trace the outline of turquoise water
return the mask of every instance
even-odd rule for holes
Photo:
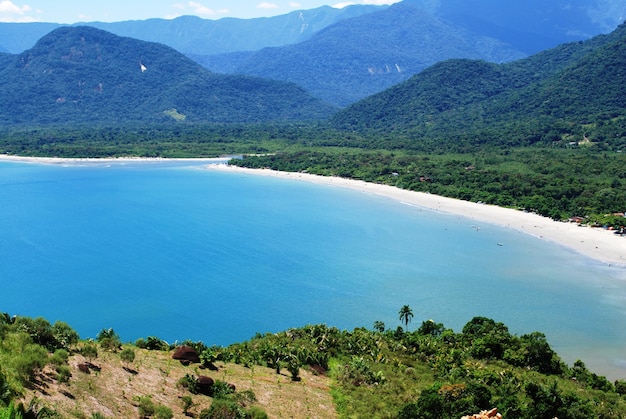
[[[289,180],[203,169],[198,162],[153,162],[53,165],[0,162],[0,279],[1,311],[69,322],[83,338],[93,337],[103,328],[112,327],[127,341],[153,334],[171,342],[188,339],[223,345],[250,338],[257,332],[273,332],[313,323],[324,323],[342,328],[369,327],[380,319],[391,329],[400,325],[396,312],[408,303],[416,314],[411,329],[429,317],[457,331],[474,316],[483,315],[505,323],[517,335],[541,330],[568,364],[580,358],[592,369],[613,379],[626,377],[626,268],[606,266],[549,243],[507,229],[481,224],[478,231],[471,220],[425,210],[356,191]]]

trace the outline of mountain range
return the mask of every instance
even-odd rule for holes
[[[446,59],[457,58],[479,59],[498,63],[516,60],[563,43],[588,39],[593,36],[613,30],[626,14],[626,0],[557,0],[550,2],[536,0],[514,3],[491,0],[405,0],[392,6],[353,6],[342,9],[325,7],[269,18],[208,20],[187,16],[171,20],[155,19],[109,23],[95,22],[86,24],[123,36],[169,45],[214,72],[228,74],[246,74],[299,84],[314,96],[334,105],[343,107],[406,80],[431,65]],[[15,24],[3,23],[0,27],[0,51],[19,53],[32,46],[39,38],[60,25],[48,23]]]
[[[609,35],[600,35],[586,41],[567,43],[522,59],[512,60],[519,53],[500,42],[473,35],[415,6],[416,0],[406,0],[381,10],[344,19],[319,31],[308,40],[294,45],[240,54],[240,66],[259,72],[264,76],[215,74],[167,45],[120,36],[88,26],[62,26],[41,38],[34,47],[18,55],[0,53],[0,121],[5,124],[89,123],[186,121],[191,122],[253,122],[322,120],[339,110],[327,102],[353,104],[330,120],[335,127],[370,131],[395,131],[420,136],[503,136],[503,131],[487,135],[488,127],[507,125],[511,138],[536,128],[538,119],[545,126],[577,116],[622,114],[625,81],[621,42],[625,43],[623,25]],[[522,129],[509,123],[527,120],[534,122]],[[483,53],[501,57],[494,63],[482,58]],[[423,50],[424,56],[406,51]],[[279,77],[279,68],[290,76]],[[318,99],[327,91],[326,102]],[[465,58],[446,59],[455,54]],[[444,2],[430,2],[433,7]],[[433,63],[425,61],[434,56]]]
[[[608,35],[600,35],[584,42],[566,44],[511,63],[497,64],[473,60],[449,60],[436,64],[404,82],[352,105],[331,118],[331,122],[336,128],[366,132],[394,132],[406,134],[413,138],[444,138],[479,143],[498,142],[531,143],[535,141],[559,141],[563,139],[562,134],[572,127],[622,121],[626,115],[626,23]],[[620,133],[615,138],[606,140],[624,143]]]
[[[4,82],[0,85],[0,124],[60,124],[146,122],[164,122],[170,120],[194,122],[250,122],[279,120],[283,121],[326,118],[336,109],[310,96],[301,88],[293,84],[246,76],[220,75],[212,73],[173,49],[164,45],[119,36],[93,27],[61,27],[44,36],[34,47],[18,55],[0,55],[0,76]]]

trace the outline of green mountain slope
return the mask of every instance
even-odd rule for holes
[[[58,123],[100,123],[140,121],[155,122],[177,119],[192,122],[239,122],[317,119],[326,117],[333,111],[332,107],[312,98],[296,85],[250,77],[218,75],[211,73],[176,51],[163,45],[124,38],[91,27],[63,27],[55,30],[43,38],[31,49],[17,56],[0,71],[3,83],[0,87],[0,122],[5,124]]]
[[[495,39],[478,36],[455,26],[428,13],[424,10],[403,1],[382,11],[344,20],[319,32],[306,42],[277,48],[267,48],[253,53],[221,55],[195,59],[214,72],[233,72],[294,82],[302,86],[313,95],[338,106],[345,106],[403,81],[434,63],[451,58],[471,58],[497,62],[503,62],[521,58],[524,54]]]
[[[469,60],[455,60],[443,62],[429,68],[406,82],[364,100],[335,115],[331,120],[336,128],[382,131],[392,130],[409,133],[414,137],[430,137],[485,142],[509,141],[513,146],[525,142],[560,140],[559,131],[564,124],[579,125],[625,115],[624,86],[626,82],[626,56],[625,52],[626,26],[622,25],[610,35],[603,35],[581,43],[567,44],[520,61],[501,65]]]

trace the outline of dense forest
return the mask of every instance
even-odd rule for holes
[[[255,380],[249,380],[245,388],[236,388],[228,381],[230,365],[239,364],[253,377],[259,368],[273,369],[277,377],[289,376],[292,382],[307,386],[302,377],[322,376],[329,381],[337,415],[343,417],[400,418],[455,418],[495,408],[506,418],[626,418],[626,381],[610,382],[588,370],[580,359],[568,367],[553,350],[542,333],[534,332],[520,336],[512,335],[504,324],[485,317],[474,317],[458,333],[429,319],[409,331],[414,311],[406,304],[397,312],[401,326],[387,329],[381,321],[374,321],[372,329],[360,328],[349,331],[323,325],[310,325],[273,334],[258,334],[250,340],[224,347],[189,341],[170,345],[157,337],[140,338],[134,343],[123,343],[113,329],[102,329],[95,339],[80,340],[78,334],[66,323],[59,321],[52,324],[45,319],[1,314],[0,322],[0,418],[62,418],[69,414],[45,399],[46,388],[59,387],[67,400],[82,399],[84,390],[93,396],[99,380],[105,380],[106,368],[123,368],[128,380],[138,380],[150,370],[145,357],[148,351],[167,355],[157,359],[156,368],[172,370],[172,357],[183,364],[176,371],[178,403],[170,407],[149,396],[159,391],[155,386],[149,394],[126,394],[129,404],[139,417],[172,418],[175,411],[197,418],[268,418],[254,392]],[[70,417],[107,418],[101,411],[81,411],[77,403]],[[303,417],[317,408],[304,402],[299,411],[291,411],[291,417]],[[42,390],[40,399],[25,399],[34,387]],[[291,392],[288,384],[281,391]]]

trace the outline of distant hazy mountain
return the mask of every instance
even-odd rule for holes
[[[92,26],[119,35],[146,41],[163,43],[187,55],[201,55],[218,54],[239,51],[252,51],[267,47],[286,45],[301,42],[323,28],[341,20],[380,10],[385,6],[356,5],[340,9],[327,6],[309,10],[296,11],[288,14],[267,18],[244,19],[226,18],[215,20],[202,19],[194,16],[185,16],[170,20],[162,19],[154,19],[108,23],[99,22],[83,23],[77,26]],[[42,37],[54,29],[64,25],[52,23],[0,23],[0,48],[12,53],[20,53],[31,47]]]
[[[339,106],[344,106],[405,80],[434,63],[451,58],[472,58],[495,62],[502,62],[524,57],[523,53],[496,39],[476,35],[439,18],[412,4],[404,2],[393,5],[382,11],[344,20],[328,27],[314,35],[310,40],[298,44],[275,48],[267,48],[254,53],[245,54],[241,53],[195,59],[213,71],[253,75],[297,83],[317,97]]]
[[[612,32],[626,17],[626,0],[534,0],[514,1],[492,0],[404,0],[426,9],[431,13],[476,34],[495,38],[510,44],[514,48],[530,54],[554,47],[563,43],[587,39],[598,34]]]
[[[190,122],[241,122],[316,119],[327,117],[334,109],[309,95],[296,85],[253,77],[215,75],[170,47],[118,36],[90,27],[61,27],[45,36],[32,48],[19,55],[0,56],[0,63],[5,64],[0,70],[0,124],[89,123],[160,122],[185,119]]]
[[[415,138],[461,138],[481,143],[507,141],[560,141],[562,132],[567,132],[567,127],[611,121],[616,117],[626,117],[626,24],[622,24],[611,34],[598,36],[585,42],[565,44],[513,63],[497,64],[471,60],[450,60],[436,64],[405,82],[363,100],[338,113],[331,119],[334,126],[343,129],[365,131],[404,132]]]

